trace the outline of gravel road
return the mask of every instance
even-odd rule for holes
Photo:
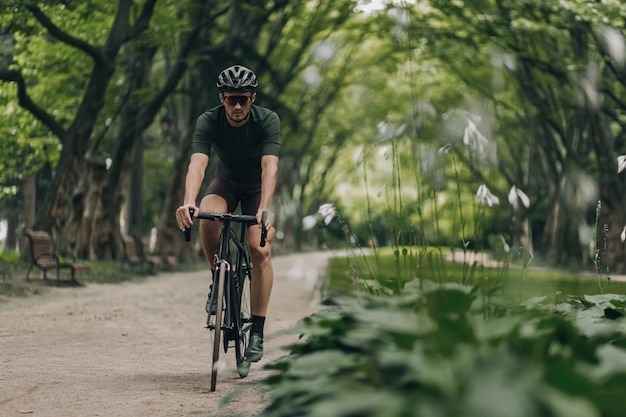
[[[209,392],[210,349],[208,332],[203,327],[205,320],[204,307],[208,284],[207,273],[162,273],[146,279],[114,285],[90,284],[81,288],[54,288],[42,295],[12,299],[0,304],[0,416],[118,417],[123,416],[253,416],[265,409],[270,393],[261,381],[270,374],[262,365],[286,354],[284,347],[297,341],[297,335],[287,333],[300,319],[319,309],[319,279],[325,272],[330,253],[315,252],[274,257],[275,281],[266,324],[265,358],[253,366],[250,375],[242,380],[237,376],[233,353],[229,351],[225,368],[219,375],[216,392]]]

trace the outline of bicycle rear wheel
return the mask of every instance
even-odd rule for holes
[[[239,320],[239,336],[235,341],[235,348],[237,367],[240,377],[243,378],[248,375],[250,364],[244,362],[244,355],[250,332],[252,319],[251,308],[250,285],[250,272],[245,266],[238,275],[239,286],[237,307]]]
[[[213,332],[213,350],[212,357],[211,380],[211,391],[215,391],[219,366],[219,359],[221,347],[221,340],[224,327],[224,288],[226,277],[227,277],[225,265],[220,265],[213,284],[214,289],[217,291],[216,296],[216,311]]]

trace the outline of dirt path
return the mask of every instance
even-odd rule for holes
[[[276,276],[266,327],[265,358],[253,368],[247,378],[239,379],[230,350],[226,367],[219,376],[216,392],[209,392],[210,351],[207,332],[203,327],[205,316],[203,312],[208,283],[205,273],[162,273],[145,281],[111,285],[89,285],[83,288],[56,288],[45,295],[13,300],[0,304],[0,416],[61,416],[65,417],[112,416],[253,416],[264,409],[269,393],[260,381],[270,373],[261,366],[287,353],[282,347],[297,340],[296,335],[287,335],[283,332],[319,308],[316,287],[318,277],[325,269],[330,253],[312,253],[274,257]]]

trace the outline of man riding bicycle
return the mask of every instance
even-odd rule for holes
[[[242,214],[256,216],[258,224],[248,228],[248,240],[253,264],[251,286],[252,327],[250,341],[245,353],[245,361],[257,363],[263,356],[264,323],[273,282],[273,270],[271,262],[271,244],[275,231],[268,221],[267,245],[260,247],[262,211],[268,211],[275,192],[280,148],[280,121],[276,113],[266,108],[254,105],[258,83],[255,73],[244,66],[235,65],[225,69],[219,74],[217,84],[221,105],[205,112],[197,120],[193,137],[190,160],[186,177],[183,204],[176,211],[177,222],[181,230],[190,228],[198,212],[226,213],[233,212],[240,203]],[[203,250],[211,269],[215,269],[214,256],[217,250],[221,223],[202,220],[200,227],[200,237]],[[199,210],[195,205],[212,152],[218,156],[217,171],[200,202]],[[189,208],[194,208],[194,217],[190,215]]]

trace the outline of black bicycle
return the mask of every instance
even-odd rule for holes
[[[211,376],[211,391],[215,391],[221,350],[226,353],[230,347],[234,348],[238,373],[242,379],[248,374],[250,363],[246,363],[244,356],[252,323],[252,318],[250,300],[250,285],[252,265],[249,248],[247,241],[247,230],[250,225],[258,224],[255,216],[220,213],[199,212],[197,218],[202,219],[222,222],[218,250],[215,260],[215,269],[211,289],[208,296],[206,307],[208,315],[205,327],[210,330],[213,337],[213,346]],[[265,224],[267,215],[264,211],[262,218],[261,246],[265,246],[267,234]],[[191,239],[191,230],[187,229],[184,233],[185,239],[188,243]],[[240,225],[238,233],[234,230],[236,223]]]

